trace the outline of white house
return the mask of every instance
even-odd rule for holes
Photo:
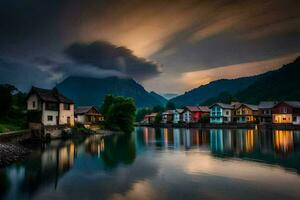
[[[173,123],[178,123],[183,121],[183,113],[184,109],[175,109],[174,112],[173,119]]]
[[[75,111],[75,121],[82,124],[87,125],[97,124],[103,121],[104,121],[104,117],[101,114],[96,107],[92,106],[84,106],[82,107],[78,107]]]
[[[39,119],[35,119],[34,123],[35,122],[41,123],[44,126],[57,126],[59,125],[74,126],[74,105],[73,101],[59,93],[57,89],[50,90],[46,89],[36,88],[38,87],[32,87],[27,97],[27,109],[28,113],[38,113]],[[29,122],[31,122],[30,120],[29,118]]]
[[[210,107],[210,123],[215,124],[229,123],[232,122],[232,118],[233,112],[234,107],[232,105],[221,103],[216,103],[211,106]]]
[[[173,122],[174,110],[168,110],[162,113],[162,123],[172,123]]]

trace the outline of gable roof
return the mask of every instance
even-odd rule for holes
[[[175,112],[180,113],[180,114],[184,112],[184,109],[175,109]]]
[[[245,106],[251,109],[252,110],[257,111],[258,110],[258,106],[256,105],[254,105],[243,103],[241,104],[237,107],[235,108],[237,109],[244,105]]]
[[[185,106],[185,110],[188,110],[192,112],[199,112],[200,110],[198,106]]]
[[[60,93],[59,93],[57,89],[55,88],[51,90],[49,89],[45,89],[34,87],[33,86],[28,94],[27,99],[30,95],[35,94],[41,99],[41,100],[50,102],[65,103],[74,104],[74,102],[66,97]]]
[[[300,108],[300,102],[298,101],[282,101],[280,102],[279,102],[275,105],[277,106],[279,104],[284,102],[285,103],[291,106],[292,107],[296,108]]]
[[[259,103],[258,108],[261,109],[270,109],[274,107],[277,103],[276,101],[263,101]]]
[[[228,109],[233,109],[234,107],[235,106],[223,103],[216,103],[210,106],[210,108],[211,108],[216,105],[220,106],[221,108]]]
[[[208,106],[199,106],[200,111],[205,112],[210,112],[210,110]]]
[[[168,110],[164,112],[163,111],[162,115],[172,115],[174,112],[174,110]]]
[[[79,107],[75,110],[75,114],[77,115],[80,114],[84,114],[88,112],[92,109],[94,108],[98,113],[99,113],[98,109],[96,107],[92,106],[81,106],[83,107]]]

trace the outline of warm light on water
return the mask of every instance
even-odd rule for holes
[[[42,148],[37,148],[27,161],[9,167],[0,171],[0,198],[7,199],[300,199],[300,132],[290,131],[229,130],[213,129],[209,130],[189,129],[167,129],[137,128],[131,136],[93,136],[83,139],[60,141],[54,141]]]

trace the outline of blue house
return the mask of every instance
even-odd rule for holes
[[[215,124],[219,124],[228,123],[232,122],[232,117],[234,106],[228,104],[220,103],[216,103],[211,106],[210,107],[210,123]]]

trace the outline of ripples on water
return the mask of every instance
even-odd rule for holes
[[[128,136],[115,135],[106,137],[96,136],[81,139],[62,141],[54,141],[40,148],[35,149],[29,159],[0,171],[0,199],[154,199],[300,199],[300,132],[292,131],[225,130],[217,129],[206,130],[194,129],[167,129],[137,128],[134,133]]]

